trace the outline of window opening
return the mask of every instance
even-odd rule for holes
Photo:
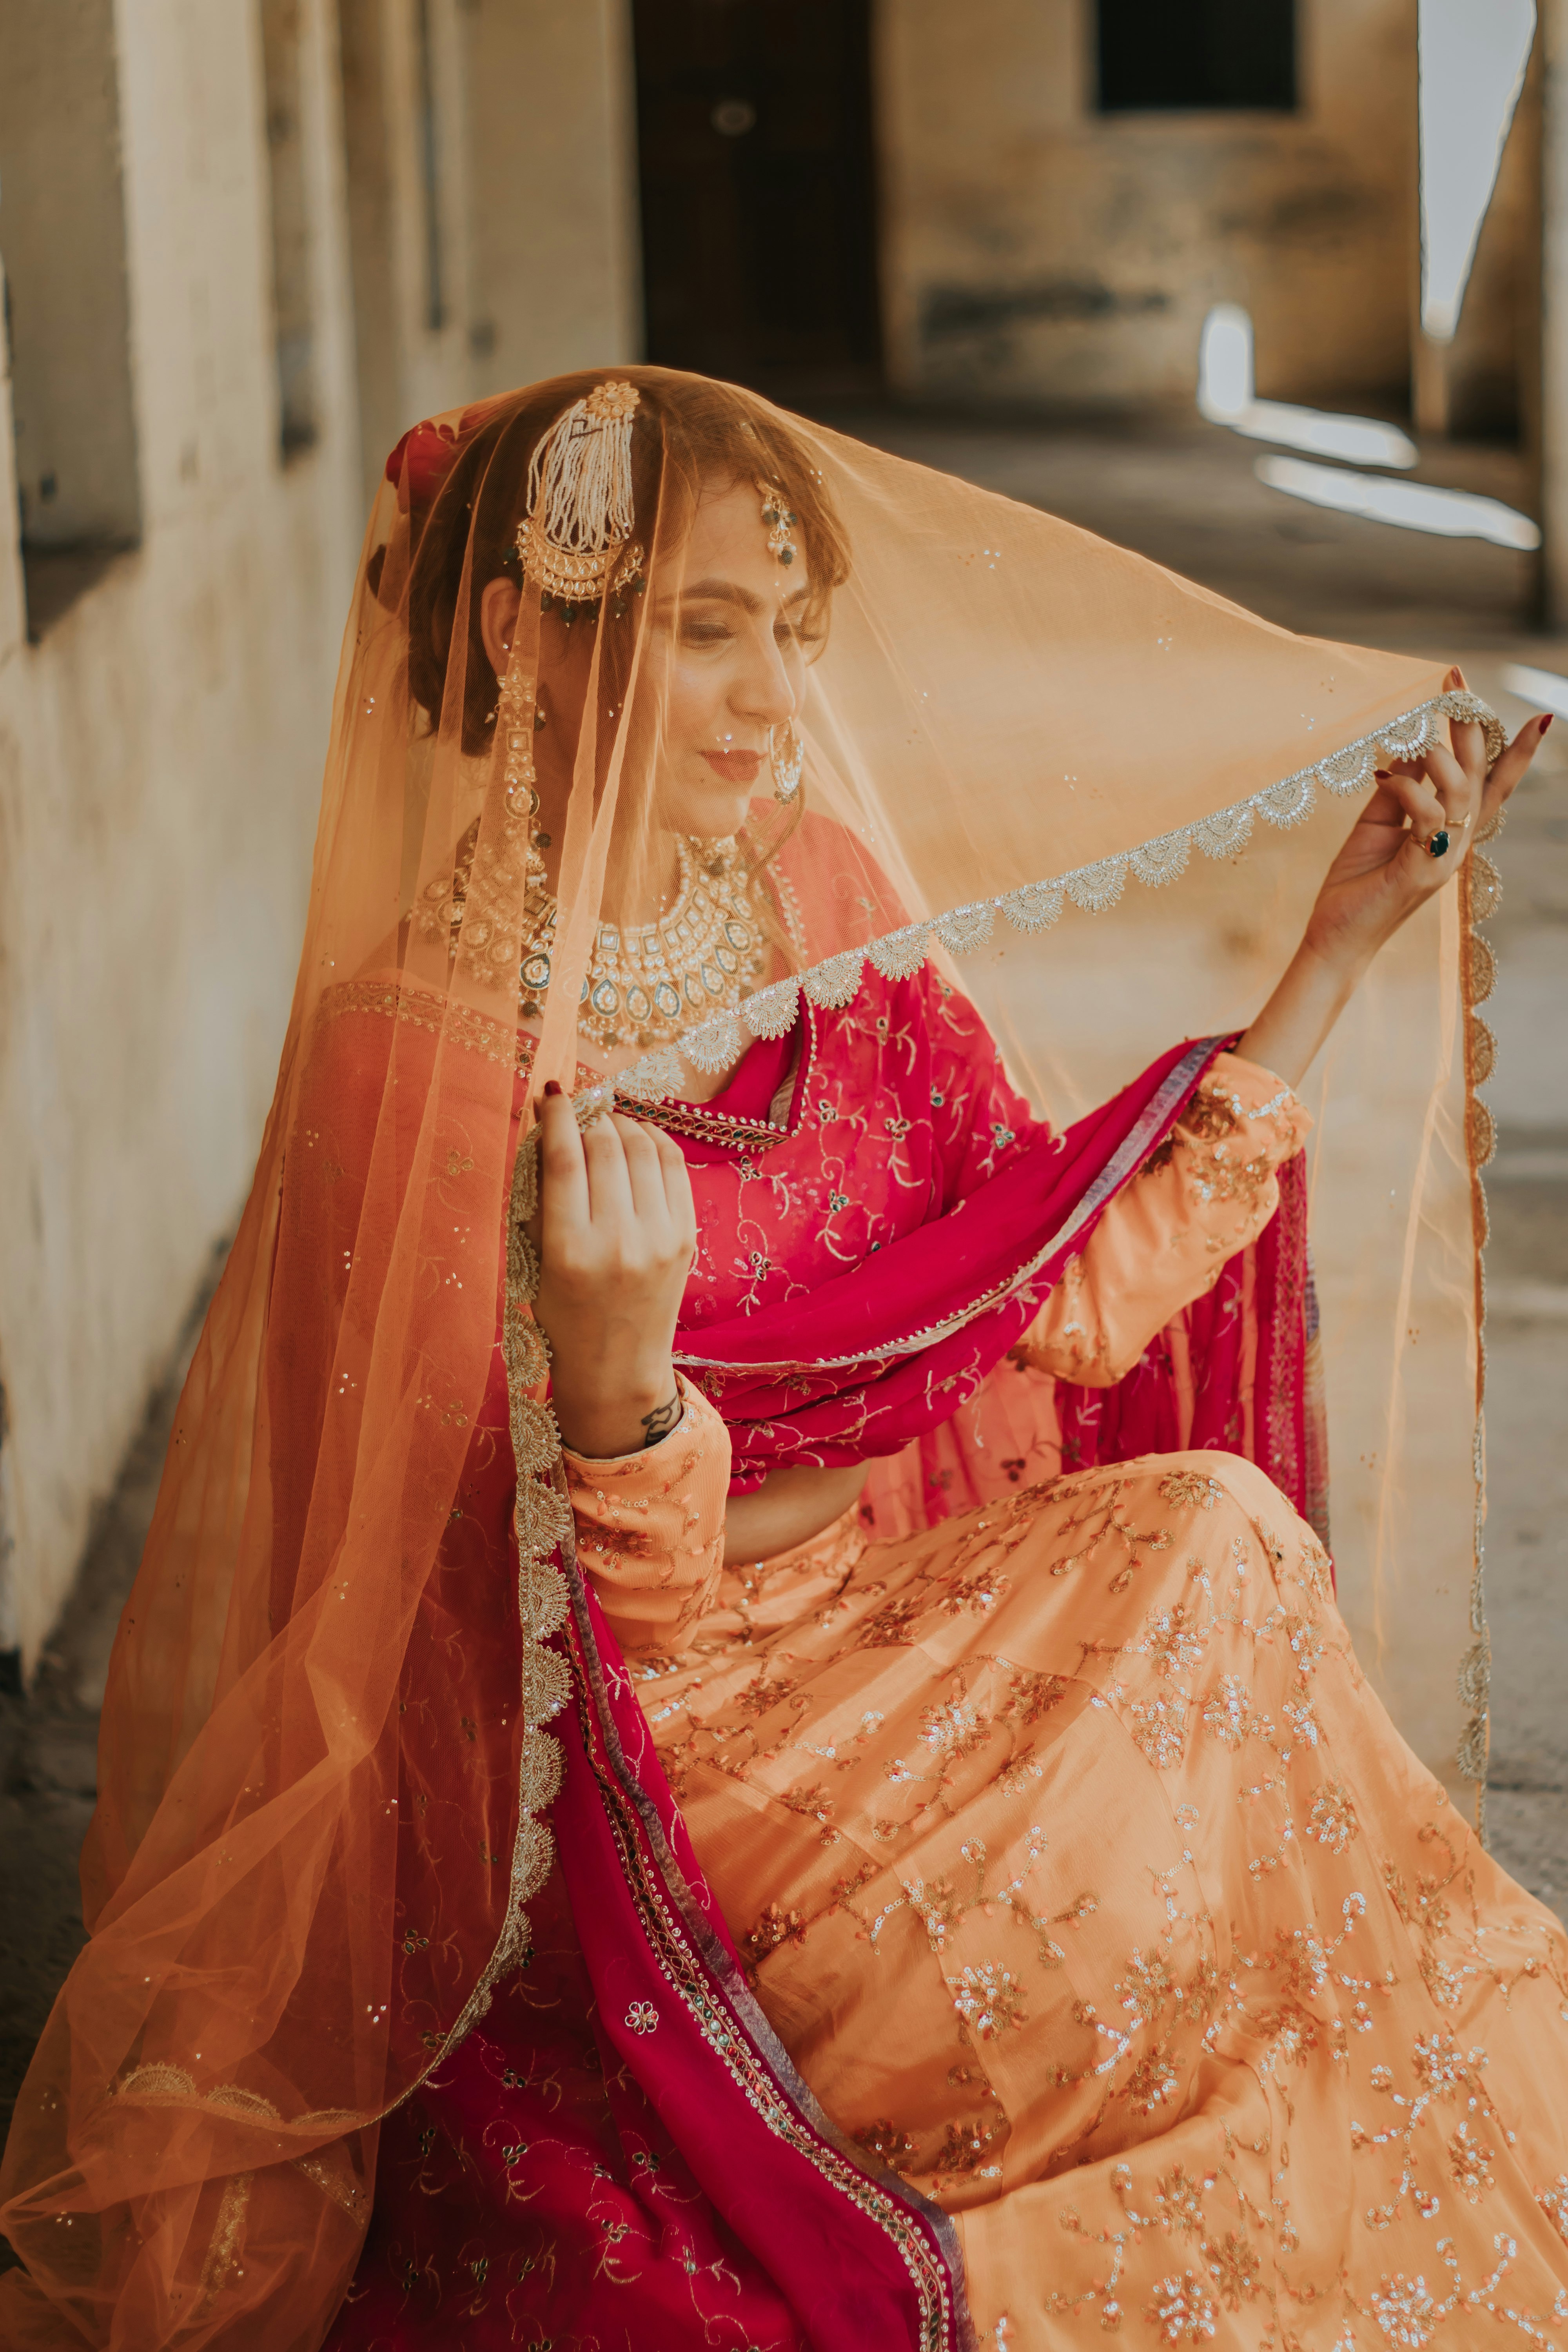
[[[315,443],[318,427],[310,225],[302,100],[301,0],[262,0],[262,27],[268,140],[280,445],[285,459]]]
[[[1247,110],[1291,110],[1297,105],[1294,0],[1098,0],[1100,111]]]
[[[116,553],[139,543],[141,509],[134,422],[113,0],[6,0],[0,89],[0,253],[6,277],[14,425],[29,635],[35,640],[99,577]]]
[[[439,127],[430,0],[418,0],[417,11],[419,140],[423,188],[426,260],[426,324],[431,332],[440,332],[447,325],[447,306],[443,257]]]

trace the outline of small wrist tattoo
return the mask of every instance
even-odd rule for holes
[[[668,1402],[640,1419],[644,1433],[643,1446],[644,1450],[659,1443],[675,1429],[682,1418],[683,1404],[679,1387]]]

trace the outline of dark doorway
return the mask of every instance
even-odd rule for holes
[[[1100,110],[1289,110],[1296,106],[1294,0],[1099,0]]]
[[[795,403],[875,392],[881,383],[870,75],[869,0],[635,0],[641,201],[648,359],[742,382]]]

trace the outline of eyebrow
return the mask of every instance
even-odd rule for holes
[[[736,583],[718,578],[710,578],[684,587],[679,593],[678,602],[713,601],[736,604],[749,614],[758,614],[764,609],[764,600]],[[810,595],[809,584],[804,582],[784,600],[785,609],[804,601]]]

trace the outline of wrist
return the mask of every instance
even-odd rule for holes
[[[1310,921],[1294,959],[1310,983],[1327,993],[1337,992],[1344,997],[1352,992],[1384,942],[1381,940],[1349,939],[1333,929],[1320,932]]]
[[[662,1365],[607,1392],[595,1385],[553,1382],[551,1400],[565,1449],[587,1459],[607,1460],[635,1454],[670,1433],[681,1419],[680,1389],[671,1360],[667,1358]]]

